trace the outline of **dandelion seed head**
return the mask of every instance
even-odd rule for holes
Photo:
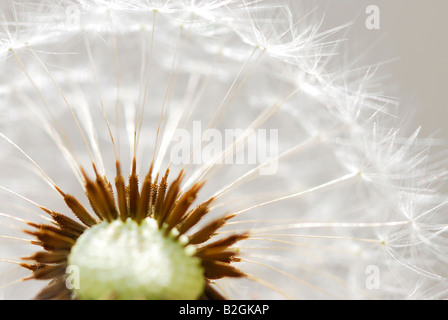
[[[381,63],[362,67],[344,60],[350,47],[342,32],[351,24],[324,29],[322,12],[302,1],[203,1],[87,0],[44,2],[10,1],[1,5],[0,48],[0,111],[1,146],[0,195],[0,258],[13,264],[0,260],[0,293],[7,297],[40,298],[74,298],[77,291],[66,291],[66,260],[96,271],[84,273],[93,288],[122,287],[122,280],[150,290],[146,277],[140,278],[125,265],[106,274],[105,285],[97,285],[102,262],[92,264],[85,253],[92,245],[80,241],[98,226],[126,225],[129,217],[137,230],[146,218],[156,222],[158,232],[168,231],[160,239],[183,245],[199,267],[193,269],[197,291],[163,284],[154,292],[124,293],[124,297],[177,298],[187,291],[196,292],[192,298],[276,299],[281,298],[438,298],[446,296],[446,205],[437,187],[444,182],[446,162],[430,158],[430,144],[414,127],[409,132],[398,115],[399,104],[382,84]],[[122,251],[122,242],[117,242],[119,265],[135,251]],[[105,297],[86,285],[80,297]],[[188,269],[176,260],[175,279]],[[109,247],[102,240],[91,240],[104,253]],[[377,270],[380,274],[379,284],[368,282]],[[250,144],[251,133],[257,133],[257,144]],[[73,262],[67,252],[80,253]],[[135,247],[150,245],[146,238]]]
[[[69,265],[78,266],[80,277],[79,290],[74,292],[84,299],[96,299],[103,298],[108,291],[116,295],[118,299],[135,299],[139,298],[154,299],[197,299],[202,293],[205,282],[199,258],[193,257],[192,248],[184,247],[185,243],[177,242],[174,236],[165,236],[159,231],[155,220],[145,220],[140,226],[134,222],[129,220],[124,223],[117,221],[110,224],[101,224],[83,234],[71,251],[68,261]],[[129,265],[133,266],[133,270],[129,270]],[[132,231],[125,229],[139,229]],[[131,237],[138,234],[137,238]],[[138,277],[133,276],[138,273]],[[141,288],[145,288],[143,292]]]

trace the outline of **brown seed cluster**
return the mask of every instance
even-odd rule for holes
[[[120,162],[116,163],[115,193],[113,186],[106,178],[99,175],[94,164],[95,180],[90,179],[81,167],[85,183],[84,190],[90,204],[93,215],[73,196],[65,193],[56,186],[55,187],[63,197],[66,204],[79,220],[78,222],[61,213],[42,208],[53,220],[53,224],[42,224],[28,223],[34,230],[26,232],[37,238],[32,243],[41,247],[43,250],[23,259],[31,262],[20,264],[34,273],[27,279],[51,280],[49,284],[37,295],[36,299],[72,299],[73,295],[66,285],[67,276],[66,271],[70,250],[80,236],[89,228],[103,221],[110,222],[119,219],[123,220],[132,219],[139,223],[148,217],[156,220],[160,228],[167,234],[175,228],[179,233],[178,237],[188,235],[188,245],[195,245],[197,249],[195,256],[201,259],[206,283],[201,299],[224,299],[223,295],[213,288],[212,281],[225,277],[245,277],[244,273],[231,264],[238,261],[237,252],[232,246],[239,241],[248,238],[248,234],[238,234],[212,241],[216,233],[233,215],[218,218],[203,226],[198,224],[208,212],[213,197],[191,209],[191,207],[204,183],[196,183],[186,192],[180,192],[184,175],[183,171],[172,182],[168,183],[169,168],[160,179],[158,173],[153,178],[153,167],[152,163],[140,189],[135,158],[127,184],[121,173]],[[198,226],[197,232],[187,235],[193,226]]]

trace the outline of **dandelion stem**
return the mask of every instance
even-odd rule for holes
[[[230,190],[239,183],[249,180],[253,175],[257,173],[263,168],[270,165],[272,162],[281,160],[283,158],[308,147],[314,143],[318,139],[315,137],[313,137],[304,142],[301,143],[293,147],[279,155],[275,157],[264,162],[250,170],[240,177],[236,179],[226,186],[220,190],[215,193],[212,197],[216,199],[220,198],[223,195]]]
[[[0,136],[20,152],[37,168],[42,174],[52,187],[56,186],[55,182],[49,177],[46,173],[30,156],[22,149],[15,143],[10,139],[0,132]]]
[[[138,142],[140,136],[145,110],[147,93],[149,88],[150,73],[152,65],[153,54],[154,40],[156,25],[157,10],[153,12],[153,22],[151,34],[151,39],[150,50],[148,60],[148,68],[146,78],[145,87],[143,95],[143,100],[141,108],[141,114],[139,115],[140,110],[140,106],[141,94],[139,96],[139,102],[137,107],[135,128],[134,137],[134,152],[133,156],[136,156],[136,151],[139,140]],[[142,63],[141,84],[143,79],[144,64]],[[154,155],[152,160],[154,162]],[[142,60],[143,62],[143,55],[142,56]],[[145,51],[143,49],[142,53]]]
[[[340,240],[348,240],[364,242],[373,243],[381,243],[381,240],[377,239],[358,238],[354,237],[340,236],[315,235],[308,235],[286,234],[275,234],[259,233],[251,231],[252,234],[255,234],[260,237],[262,237],[258,239],[263,240],[265,236],[266,237],[288,237],[297,238],[318,239]]]
[[[302,279],[296,277],[289,273],[274,267],[270,266],[266,264],[244,258],[241,258],[241,261],[261,266],[269,269],[273,271],[281,274],[297,282],[298,283],[324,294],[330,297],[335,298],[340,298],[329,292],[310,283],[309,282]]]
[[[191,178],[187,181],[182,190],[189,188],[193,181],[202,181],[207,175],[212,168],[215,167],[215,173],[221,166],[217,164],[217,162],[226,158],[230,151],[234,153],[238,147],[243,143],[247,142],[247,139],[252,132],[258,128],[277,112],[281,106],[298,92],[300,91],[299,86],[293,90],[285,97],[273,105],[264,110],[238,138],[215,158],[215,160],[210,163],[205,164],[195,172]]]
[[[364,223],[360,222],[311,222],[293,223],[284,225],[280,225],[265,227],[264,228],[252,229],[251,232],[257,232],[261,233],[265,232],[283,230],[289,230],[305,228],[372,228],[393,227],[407,225],[411,222],[408,220],[403,221],[376,222],[368,222]],[[232,232],[227,230],[221,232]],[[241,222],[244,223],[244,221]]]
[[[35,82],[31,77],[20,58],[18,56],[13,49],[9,49],[22,70],[39,97],[56,126],[58,131],[62,136],[65,141],[67,147],[71,152],[75,160],[75,162],[79,164],[80,162],[69,139],[68,139],[67,135],[51,111],[46,101],[41,92],[37,86]]]
[[[0,289],[3,289],[9,286],[22,282],[26,281],[29,278],[27,277],[23,278],[21,278],[10,282],[0,286]]]
[[[41,209],[43,209],[50,210],[44,207],[45,206],[40,205],[37,203],[28,198],[5,187],[1,186],[0,185],[0,189],[12,194],[40,208]],[[36,215],[47,220],[52,220],[47,217],[38,214]]]
[[[176,44],[175,50],[172,61],[171,68],[169,75],[167,87],[163,100],[159,117],[154,148],[153,155],[153,163],[155,163],[155,171],[158,171],[163,157],[159,157],[160,145],[159,146],[160,135],[160,131],[163,117],[165,113],[165,109],[167,104],[167,100],[175,81],[172,80],[176,78],[177,71],[175,73],[175,67],[178,57],[179,48],[181,36],[184,31],[182,27],[179,32],[178,38]],[[184,39],[183,47],[184,49],[188,39],[187,33]]]
[[[111,130],[110,125],[107,114],[106,113],[104,103],[101,92],[100,88],[97,74],[92,54],[90,45],[88,40],[86,36],[85,38],[85,45],[92,71],[95,82],[98,95],[103,115],[108,131],[112,144],[116,161],[119,161],[118,155],[113,135]],[[98,152],[98,157],[101,158],[101,154],[102,153]],[[104,170],[104,166],[102,165],[103,172],[105,173]],[[101,163],[103,162],[101,159]]]
[[[0,235],[0,239],[1,238],[12,240],[16,240],[24,242],[31,243],[31,244],[35,242],[35,240],[22,238],[10,236],[2,235]]]
[[[236,216],[254,209],[267,205],[286,200],[299,197],[307,194],[321,190],[342,182],[346,181],[360,175],[359,172],[354,172],[333,180],[312,188],[285,196],[281,197],[261,203],[239,211],[235,212],[234,215]]]
[[[25,220],[11,215],[3,213],[0,213],[0,217],[1,216],[11,219],[21,222],[25,223],[26,224],[30,222],[30,221]]]
[[[40,59],[32,48],[28,46],[28,48],[39,63],[43,68],[61,95],[65,103],[71,114],[83,141],[87,151],[90,159],[92,163],[94,162],[92,153],[91,151],[83,130],[82,129],[78,119],[75,114],[72,107],[68,101],[62,90],[55,80],[54,78],[46,66],[41,59]]]
[[[293,298],[282,290],[276,286],[275,286],[268,282],[260,278],[253,275],[247,274],[246,273],[246,278],[250,280],[260,284],[269,289],[274,291],[278,293],[284,297],[289,300],[293,300]]]

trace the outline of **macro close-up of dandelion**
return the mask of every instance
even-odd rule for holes
[[[448,299],[448,224],[446,188],[446,151],[433,152],[433,146],[444,146],[434,135],[423,135],[418,119],[411,122],[387,74],[388,58],[366,47],[363,54],[351,50],[352,21],[333,24],[320,1],[224,0],[39,0],[9,0],[0,2],[0,299],[111,300],[149,300],[408,299]],[[375,6],[362,7],[366,30],[380,28]]]

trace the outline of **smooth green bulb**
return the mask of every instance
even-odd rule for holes
[[[103,299],[107,298],[131,300],[136,299],[165,299],[170,300],[183,299],[188,300],[197,299],[203,292],[205,284],[204,272],[199,258],[193,256],[195,248],[191,246],[185,246],[185,238],[175,239],[172,233],[165,236],[163,228],[159,229],[156,220],[147,217],[140,225],[133,220],[129,219],[124,222],[117,220],[110,223],[103,222],[87,230],[80,236],[70,252],[68,259],[68,264],[78,270],[79,286],[73,289],[76,297],[80,299]]]

